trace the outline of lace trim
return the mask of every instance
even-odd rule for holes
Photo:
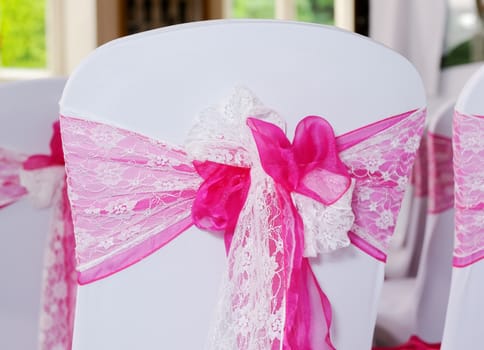
[[[22,168],[22,164],[27,158],[26,156],[0,147],[0,209],[15,202],[22,197],[27,194],[26,189],[20,184],[19,173]]]
[[[191,165],[191,159],[196,157],[240,166],[253,163],[256,152],[254,141],[237,120],[247,114],[268,119],[284,128],[284,124],[274,111],[261,107],[260,101],[245,90],[239,89],[218,107],[213,107],[202,112],[187,140],[187,149],[194,153],[190,157],[180,148],[111,126],[69,117],[61,117],[62,129],[70,197],[75,225],[78,270],[82,272],[104,263],[125,252],[134,251],[143,241],[152,240],[176,223],[189,217],[191,204],[201,181]],[[419,110],[404,115],[393,124],[389,124],[388,119],[383,120],[385,127],[375,135],[370,135],[362,128],[366,138],[345,148],[340,155],[355,181],[352,203],[356,218],[351,231],[376,249],[385,252],[394,229],[396,217],[423,129],[425,110]],[[136,261],[162,246],[167,240],[161,240],[151,251],[139,253]],[[216,146],[218,142],[229,145],[241,144],[234,150]],[[181,233],[177,231],[170,234],[171,238]]]
[[[0,208],[12,203],[27,195],[36,208],[52,207],[52,215],[46,250],[45,251],[42,275],[42,286],[39,337],[39,349],[45,350],[58,349],[70,349],[72,341],[73,321],[73,313],[75,308],[76,288],[76,281],[74,245],[74,236],[67,198],[65,194],[64,171],[61,166],[50,166],[35,170],[23,170],[23,166],[28,157],[0,148]]]
[[[484,117],[466,115],[456,111],[454,116],[453,131],[454,137],[453,141],[455,189],[455,220],[456,230],[454,256],[454,266],[460,267],[471,264],[484,257],[484,241],[483,237],[484,219],[484,174],[482,170],[484,166]]]
[[[426,110],[418,110],[393,126],[371,137],[340,153],[341,158],[348,167],[351,174],[356,180],[352,206],[355,214],[355,222],[351,230],[354,234],[362,239],[379,251],[385,254],[388,249],[390,239],[394,231],[397,216],[408,180],[409,174],[414,163],[415,155],[420,143],[420,138],[423,132]],[[365,247],[359,247],[366,251]]]

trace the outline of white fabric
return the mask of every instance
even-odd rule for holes
[[[393,246],[389,252],[387,264],[385,267],[385,276],[390,279],[397,278],[415,277],[422,247],[422,243],[424,235],[427,204],[427,199],[423,197],[414,197],[415,189],[414,185],[409,185],[406,191],[406,197],[403,197],[406,201],[402,204],[402,208],[397,221],[397,225],[399,236],[403,236],[403,241],[400,246]]]
[[[20,170],[20,182],[23,187],[27,189],[28,195],[28,199],[35,208],[40,209],[49,208],[52,204],[55,197],[57,199],[63,187],[63,182],[65,175],[65,170],[63,166],[51,166],[51,167],[33,170]]]
[[[427,93],[431,96],[438,94],[440,74],[440,65],[443,49],[446,26],[447,5],[446,0],[370,0],[370,37],[399,52],[410,60],[416,67],[423,79]]]
[[[425,106],[423,87],[415,70],[406,60],[381,46],[355,35],[331,28],[314,25],[266,21],[218,21],[172,27],[118,40],[98,49],[71,77],[61,102],[61,114],[78,116],[115,125],[175,144],[183,142],[196,114],[208,104],[218,101],[234,86],[242,84],[254,91],[266,105],[276,108],[288,123],[290,139],[297,122],[308,113],[321,115],[330,120],[338,135],[388,116]],[[106,279],[79,288],[73,349],[129,349],[138,348],[197,349],[204,343],[216,301],[219,282],[226,260],[223,244],[219,237],[192,228],[141,262]],[[333,306],[334,342],[337,350],[370,349],[379,291],[383,278],[383,264],[351,245],[339,253],[322,256],[312,261],[314,271]]]
[[[452,280],[444,331],[444,336],[441,349],[445,350],[464,349],[470,349],[480,347],[484,344],[484,335],[482,331],[482,326],[484,323],[484,280],[484,259],[465,267],[454,267],[452,271]],[[484,101],[482,97],[484,90],[484,68],[482,68],[470,78],[459,96],[455,109],[467,115],[484,115]]]
[[[37,348],[42,270],[45,239],[48,231],[50,214],[48,210],[36,210],[26,198],[0,210],[0,234],[1,238],[0,253],[0,349],[31,350]],[[52,134],[52,124],[58,117],[58,101],[65,83],[65,79],[47,79],[41,80],[0,84],[0,142],[0,146],[28,154],[49,153],[49,141]]]
[[[304,256],[315,258],[321,253],[328,253],[350,245],[350,241],[347,233],[352,228],[355,217],[351,207],[352,196],[355,184],[354,178],[352,181],[351,186],[340,199],[331,205],[327,206],[298,194],[293,194],[296,206],[301,215],[304,225]]]

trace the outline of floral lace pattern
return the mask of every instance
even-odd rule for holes
[[[104,263],[114,256],[124,253],[164,231],[175,227],[185,219],[190,219],[193,200],[201,181],[186,153],[182,150],[131,132],[95,123],[62,117],[61,121],[68,177],[69,193],[75,227],[77,270],[81,273]]]
[[[42,350],[71,350],[77,283],[77,275],[75,271],[75,246],[70,210],[64,183],[58,192],[54,201],[53,213],[46,254],[44,258],[43,286],[41,307],[40,332],[39,343]]]
[[[20,184],[19,172],[22,168],[22,164],[27,157],[23,155],[10,151],[6,149],[0,148],[0,208],[4,207],[14,202],[25,195],[26,191]]]
[[[428,133],[428,140],[429,154],[428,158],[429,178],[428,176],[429,190],[428,213],[439,213],[451,208],[454,206],[454,180],[453,163],[452,140],[448,137],[436,134]]]
[[[73,323],[73,312],[75,307],[76,289],[76,280],[74,246],[74,236],[68,202],[65,191],[64,172],[63,168],[58,166],[51,166],[36,170],[23,170],[23,163],[28,157],[0,148],[0,203],[4,205],[11,204],[26,195],[35,208],[44,208],[51,207],[52,215],[45,253],[42,275],[42,283],[39,340],[39,349],[46,350],[71,350]]]
[[[353,180],[350,189],[336,202],[332,205],[326,206],[309,198],[296,193],[292,194],[293,200],[303,220],[305,236],[304,243],[304,257],[315,257],[320,253],[327,253],[342,248],[346,247],[351,243],[347,233],[353,225],[355,216],[352,209],[351,204],[355,181]]]
[[[222,283],[219,302],[208,343],[206,349],[277,349],[281,347],[284,327],[284,313],[283,294],[284,286],[289,283],[288,278],[284,273],[284,245],[283,230],[285,217],[279,205],[273,182],[266,176],[262,176],[261,180],[251,187],[246,204],[241,212],[232,243],[228,258],[229,269]],[[266,276],[270,278],[257,278],[257,276]],[[251,227],[254,223],[259,226],[255,228]],[[229,283],[234,279],[238,283]],[[273,290],[280,291],[274,294]]]
[[[466,266],[484,257],[484,139],[484,117],[467,115],[455,111],[453,129],[455,192],[455,220],[456,230],[454,256],[454,266]]]
[[[411,171],[423,131],[426,110],[417,110],[401,121],[385,130],[362,141],[350,148],[340,153],[341,158],[348,167],[352,176],[356,181],[352,205],[355,216],[355,221],[351,231],[373,247],[384,253],[388,250],[389,242],[394,231],[396,220],[407,184],[410,171]]]
[[[277,190],[277,184],[262,169],[257,148],[246,122],[248,116],[267,120],[285,130],[285,123],[275,112],[267,108],[247,89],[237,89],[226,101],[202,112],[189,134],[184,148],[175,147],[129,131],[90,121],[62,116],[61,121],[70,199],[75,229],[77,268],[80,273],[79,283],[88,283],[107,276],[141,259],[169,242],[192,224],[191,208],[202,181],[191,161],[210,161],[235,166],[251,168],[251,184],[245,205],[240,213],[228,255],[228,267],[222,287],[221,296],[209,342],[208,349],[281,349],[285,325],[285,291],[290,282],[293,259],[287,251],[295,239],[294,235],[296,223],[292,207],[300,213],[304,227],[305,252],[307,256],[344,247],[350,243],[348,236],[349,229],[373,246],[384,252],[391,236],[409,173],[420,141],[425,111],[418,109],[368,137],[368,131],[356,143],[339,152],[354,181],[350,190],[334,204],[326,207],[309,198],[297,195],[287,196]]]

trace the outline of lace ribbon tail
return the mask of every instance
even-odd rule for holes
[[[39,338],[39,349],[46,350],[56,348],[71,349],[72,343],[74,316],[77,288],[77,278],[75,270],[75,242],[70,207],[64,182],[62,190],[54,204],[50,230],[48,237],[46,255],[44,259],[44,264],[41,309],[41,324]]]

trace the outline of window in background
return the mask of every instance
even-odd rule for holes
[[[233,18],[275,18],[275,0],[232,0],[231,9],[231,13]]]
[[[484,0],[448,0],[448,14],[447,29],[442,60],[442,67],[446,67],[470,63],[484,60]]]
[[[334,24],[334,7],[333,0],[288,0],[284,1],[272,0],[231,0],[231,4],[230,9],[232,18],[267,18],[269,19],[278,17],[276,13],[285,13],[284,19],[289,19],[324,24]]]
[[[46,52],[46,39],[45,12],[46,0],[0,0],[0,67],[11,68],[38,68],[45,69],[47,65]]]
[[[201,0],[124,0],[123,4],[124,8],[123,12],[125,16],[124,21],[124,33],[131,34],[164,26],[202,20],[204,17],[204,2]]]
[[[296,19],[300,21],[332,25],[334,24],[334,7],[333,0],[297,0],[296,3],[297,6]]]

